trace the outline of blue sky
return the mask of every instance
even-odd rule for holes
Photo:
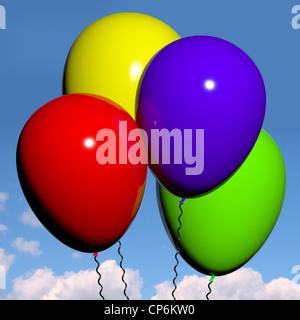
[[[87,281],[96,282],[98,278],[89,279],[96,266],[91,254],[77,254],[54,238],[44,228],[32,225],[32,217],[24,212],[30,211],[18,182],[15,161],[16,144],[23,126],[30,116],[41,106],[50,100],[62,94],[62,76],[65,60],[72,43],[83,29],[96,20],[109,14],[127,11],[139,12],[151,15],[167,23],[182,37],[194,35],[207,35],[216,36],[232,42],[241,48],[255,61],[264,78],[267,94],[267,110],[263,127],[274,138],[282,152],[286,164],[287,176],[286,196],[281,214],[271,235],[259,252],[240,270],[227,277],[218,278],[215,282],[216,298],[243,297],[232,294],[233,290],[245,280],[243,290],[247,291],[247,280],[262,279],[260,289],[265,291],[269,282],[276,283],[278,292],[296,275],[291,272],[294,265],[300,265],[299,199],[300,128],[298,122],[300,117],[299,102],[299,70],[300,30],[294,30],[291,25],[293,5],[300,4],[295,1],[265,1],[253,0],[245,3],[239,0],[141,1],[82,1],[74,0],[56,1],[10,1],[0,0],[0,4],[6,8],[7,18],[6,30],[0,30],[0,227],[0,264],[7,266],[5,295],[12,298],[37,298],[52,291],[51,283],[56,286],[59,280],[67,286],[65,279],[73,279],[89,289]],[[157,205],[153,175],[149,172],[143,201],[135,220],[122,239],[123,264],[131,278],[133,297],[147,299],[154,297],[164,297],[164,292],[172,286],[165,281],[172,282],[175,250],[171,244],[161,222]],[[119,263],[117,244],[98,255],[103,271],[110,270],[106,275],[107,295],[112,298],[121,296],[119,292],[111,290],[119,280],[113,272],[118,269],[112,261]],[[181,258],[178,270],[178,280],[182,285],[182,297],[185,298],[185,285],[199,281],[203,294],[198,298],[203,299],[208,279],[191,268]],[[42,291],[18,293],[18,284],[24,284],[31,280],[40,279]],[[279,298],[287,298],[292,291],[293,297],[300,298],[299,290],[289,286],[290,291]],[[223,293],[222,282],[227,289],[232,282],[232,292]],[[98,291],[97,286],[91,286],[90,291]],[[280,282],[279,278],[285,278],[284,283]],[[71,298],[77,295],[69,293]],[[49,286],[44,285],[44,279]]]

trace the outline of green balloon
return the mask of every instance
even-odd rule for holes
[[[182,226],[179,231],[181,239],[178,243],[180,254],[185,261],[199,272],[209,275],[224,275],[234,271],[251,259],[264,243],[273,229],[281,210],[285,193],[286,179],[284,162],[280,151],[275,142],[267,132],[262,130],[255,145],[247,158],[237,171],[221,185],[212,191],[199,197],[186,199],[182,206],[183,213],[180,219]],[[175,248],[178,237],[177,230],[180,225],[178,218],[180,214],[179,205],[180,198],[170,193],[157,182],[157,195],[161,216],[166,230]]]

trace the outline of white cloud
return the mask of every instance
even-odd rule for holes
[[[0,224],[0,233],[1,231],[4,235],[8,230],[8,227],[4,225]]]
[[[274,299],[283,300],[287,300],[300,299],[300,286],[295,287],[290,279],[284,278],[275,279],[268,283],[265,284],[260,273],[250,268],[242,268],[232,273],[221,277],[216,277],[210,287],[212,291],[209,296],[209,300],[270,300]],[[191,300],[197,299],[198,300],[206,299],[206,294],[209,292],[208,285],[210,277],[199,277],[196,275],[190,275],[188,276],[184,276],[183,280],[177,283],[177,289],[175,292],[175,296],[178,300],[182,299]],[[157,294],[151,298],[154,300],[163,300],[173,299],[171,293],[175,287],[168,280],[155,286]]]
[[[63,299],[73,300],[102,299],[99,295],[98,275],[95,270],[85,270],[77,272],[66,272],[61,276],[56,276],[52,270],[48,268],[38,269],[31,273],[13,280],[13,287],[12,292],[8,294],[7,299],[38,300],[65,300]],[[101,283],[104,288],[102,293],[106,300],[113,299],[125,299],[123,293],[124,285],[121,279],[122,275],[121,269],[117,265],[115,260],[107,260],[101,264],[99,270],[101,274]],[[126,269],[125,280],[128,283],[127,294],[131,300],[141,299],[140,289],[142,285],[142,281],[138,270]]]
[[[98,276],[95,270],[82,270],[78,272],[66,272],[62,275],[55,275],[51,269],[47,268],[39,269],[13,280],[13,287],[11,292],[7,295],[6,299],[23,300],[91,300],[89,299],[101,300],[99,293]],[[241,300],[245,299],[252,300],[287,300],[300,299],[300,286],[293,287],[292,281],[286,278],[281,278],[275,279],[265,284],[260,273],[249,268],[242,268],[226,276],[215,278],[211,286],[212,291],[209,297],[212,300]],[[107,260],[101,264],[99,269],[101,274],[101,283],[104,288],[102,293],[106,300],[112,300],[125,299],[123,292],[124,285],[121,279],[123,273],[115,260]],[[183,280],[178,282],[175,294],[177,300],[205,300],[208,292],[209,276],[200,277],[196,275],[190,275],[184,276]],[[126,268],[125,280],[128,285],[126,293],[132,301],[141,299],[141,295],[140,291],[142,284],[142,279],[138,270],[134,270]],[[172,282],[166,281],[155,286],[157,294],[151,300],[168,300],[173,299],[171,293],[174,288]],[[0,251],[0,264],[1,262],[1,249]]]
[[[43,251],[39,250],[39,245],[40,245],[38,241],[28,241],[22,238],[23,237],[18,237],[12,244],[12,246],[16,248],[20,251],[23,252],[28,253],[34,256],[40,255],[42,252]]]
[[[22,213],[22,214],[19,218],[19,220],[23,223],[27,225],[29,225],[33,227],[42,227],[42,225],[35,215],[32,210],[29,209]]]
[[[84,256],[82,254],[76,251],[77,252],[72,253],[72,258],[76,259],[80,259]]]
[[[50,291],[54,286],[55,288],[56,280],[51,269],[38,269],[33,274],[29,273],[24,277],[19,277],[13,280],[13,291],[8,295],[8,299],[25,299],[23,300],[32,299],[37,299],[42,298],[45,293]]]
[[[0,192],[0,211],[4,211],[5,209],[5,207],[4,206],[8,199],[9,198],[9,194],[5,192]]]
[[[4,249],[2,248],[0,248],[0,265],[4,267],[7,272],[10,266],[13,262],[15,256],[12,254],[6,254]]]

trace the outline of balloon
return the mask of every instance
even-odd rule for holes
[[[17,148],[17,166],[20,183],[26,198],[33,211],[43,224],[57,239],[74,249],[85,252],[97,252],[105,249],[114,244],[126,231],[132,222],[138,210],[143,196],[146,178],[147,166],[140,163],[134,165],[123,160],[123,165],[117,161],[113,162],[114,154],[117,160],[121,152],[132,147],[133,141],[125,143],[126,131],[119,131],[119,122],[127,123],[127,130],[139,130],[134,120],[118,105],[107,99],[93,95],[75,94],[69,94],[52,100],[39,109],[33,114],[24,127],[20,136]]]
[[[179,35],[171,28],[160,20],[144,14],[127,12],[110,15],[96,21],[85,29],[79,36],[74,43],[71,49],[66,62],[64,80],[64,92],[68,94],[71,93],[91,93],[100,95],[108,98],[114,101],[120,105],[135,119],[135,111],[136,95],[137,89],[141,75],[146,65],[156,52],[166,45],[175,40],[179,39]]]
[[[224,275],[237,269],[247,262],[258,251],[270,234],[278,218],[284,200],[286,178],[284,163],[279,149],[269,134],[268,135],[263,129],[252,151],[237,172],[223,184],[208,194],[191,199],[186,199],[182,206],[183,213],[180,219],[182,226],[179,231],[181,238],[179,242],[180,253],[187,263],[200,272],[209,275]],[[177,230],[179,226],[178,217],[178,207],[180,198],[173,195],[160,185],[157,185],[158,202],[162,219],[167,232],[174,245],[178,237]]]
[[[141,80],[136,120],[140,128],[144,129],[148,133],[149,166],[156,177],[164,187],[175,195],[186,198],[199,195],[209,191],[224,181],[237,170],[251,150],[260,132],[265,114],[266,96],[264,84],[261,74],[252,60],[238,47],[222,39],[206,36],[195,36],[180,39],[168,45],[158,52],[148,65]],[[157,137],[159,131],[166,143],[161,142],[158,149]],[[174,138],[174,147],[172,141],[171,134]]]

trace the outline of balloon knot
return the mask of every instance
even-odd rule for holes
[[[185,200],[185,198],[182,198],[180,201],[181,206]]]
[[[94,257],[98,257],[98,253],[96,252],[94,253],[93,254]]]
[[[216,276],[212,273],[211,272],[211,277],[209,281],[212,282],[213,282],[213,281],[215,277]]]

